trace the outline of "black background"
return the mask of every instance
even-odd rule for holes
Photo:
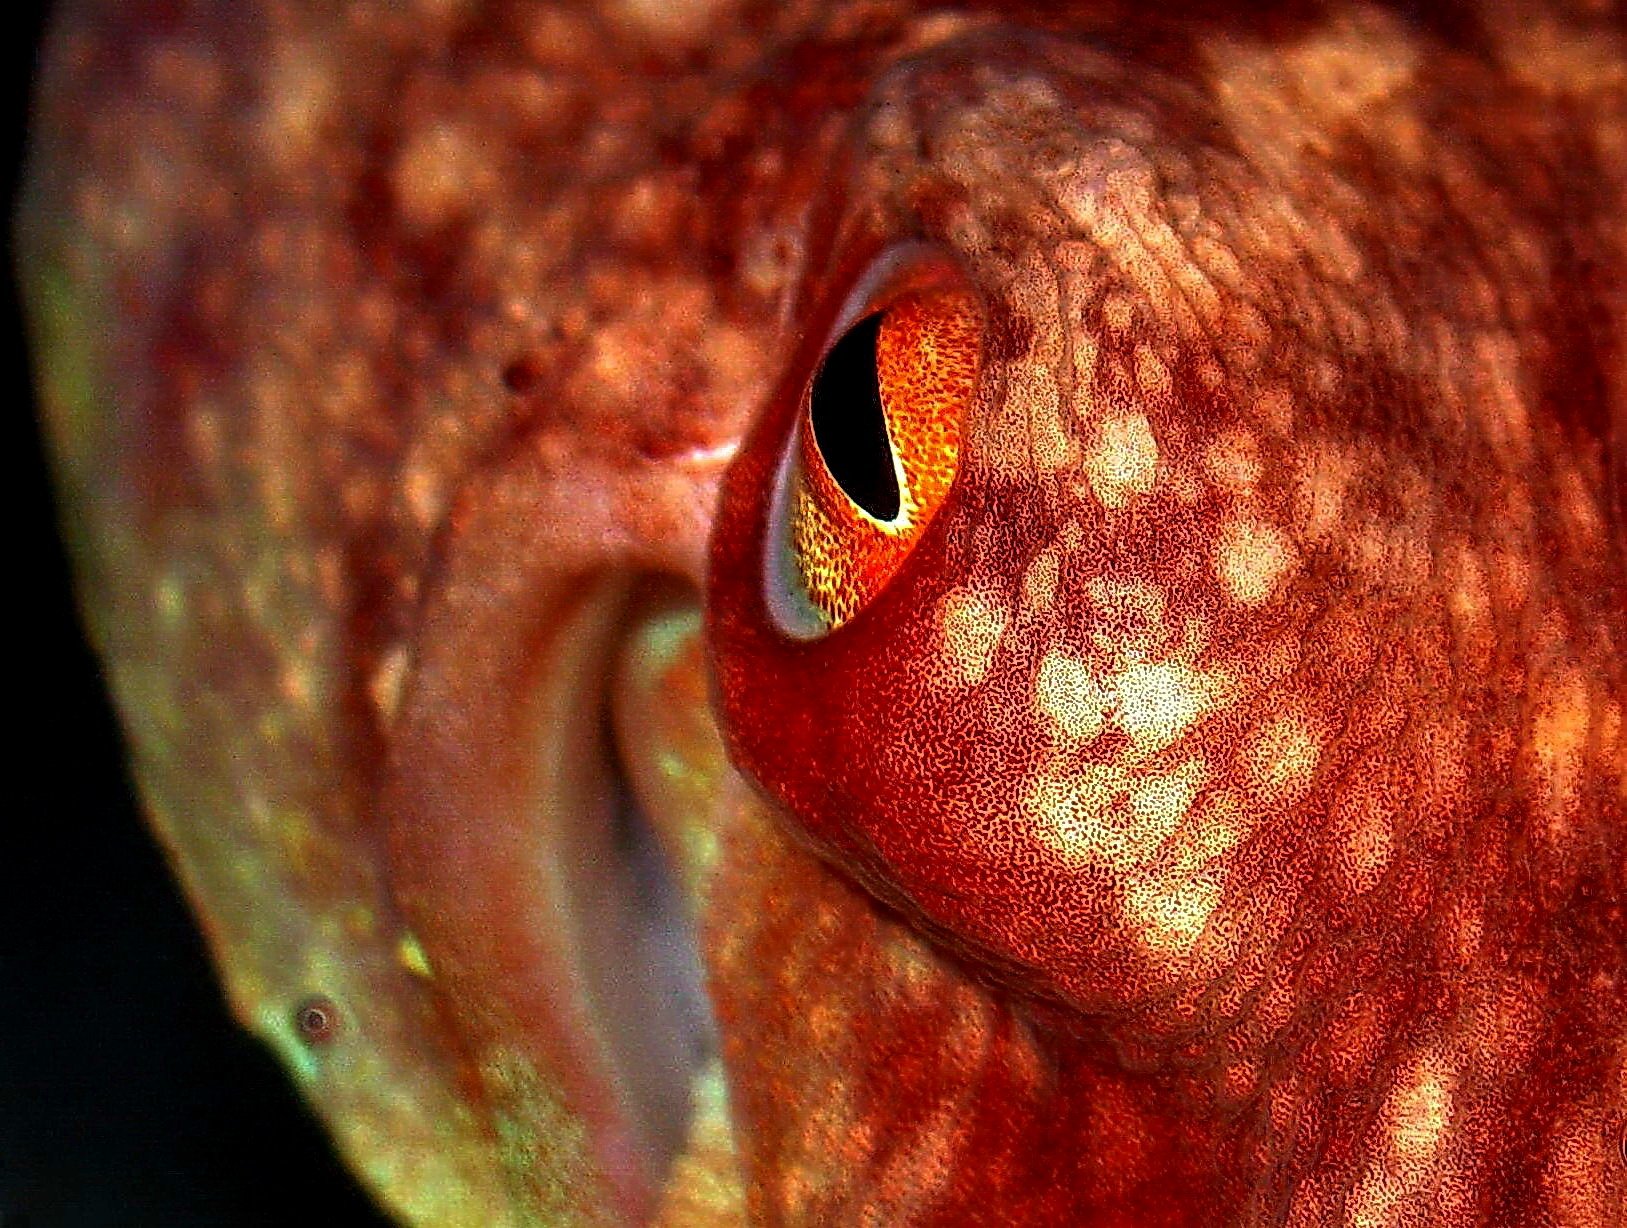
[[[13,631],[0,638],[4,702],[8,787],[0,797],[0,1228],[257,1228],[262,1225],[367,1228],[385,1224],[329,1151],[326,1141],[267,1052],[233,1025],[169,870],[141,824],[96,663],[81,637],[33,416],[8,243],[3,294],[4,455],[12,466],[16,522],[8,526],[0,583]],[[29,84],[43,5],[14,4],[13,61],[3,83],[5,199],[11,216],[26,127]]]

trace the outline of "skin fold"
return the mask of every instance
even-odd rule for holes
[[[67,2],[45,56],[18,247],[43,404],[90,633],[105,661],[150,817],[206,932],[237,1017],[275,1049],[361,1180],[406,1225],[1490,1225],[1601,1228],[1627,1223],[1627,21],[1613,0],[1518,4],[1021,4],[605,2]],[[908,301],[885,345],[944,313],[950,368],[897,366],[898,439],[939,467],[902,536],[796,503],[820,363],[858,319]]]

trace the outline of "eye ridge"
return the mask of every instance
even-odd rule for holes
[[[852,325],[827,352],[810,384],[808,414],[815,446],[833,481],[852,502],[873,519],[885,523],[897,521],[903,506],[893,447],[889,436],[879,379],[878,343],[885,312],[875,312]]]

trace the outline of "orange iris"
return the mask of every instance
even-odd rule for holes
[[[906,558],[945,499],[956,472],[965,411],[974,393],[979,367],[982,320],[975,296],[961,287],[937,287],[910,292],[852,327],[825,358],[827,368],[841,347],[856,342],[874,351],[858,355],[866,370],[837,384],[826,380],[825,368],[812,380],[798,433],[798,449],[789,492],[789,542],[806,596],[828,627],[840,626],[870,602]],[[864,422],[879,407],[879,423]]]

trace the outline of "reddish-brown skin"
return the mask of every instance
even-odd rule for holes
[[[1407,1225],[1607,1228],[1627,1222],[1627,533],[1627,30],[1612,0],[1546,4],[996,5],[649,3],[135,3],[68,4],[48,63],[21,252],[91,629],[108,661],[144,790],[245,1022],[278,1048],[360,1174],[403,1222],[426,1224]],[[981,371],[949,496],[901,569],[848,623],[820,635],[785,627],[773,492],[811,377],[852,302],[915,261],[975,293],[984,316]],[[722,1066],[686,1057],[616,864],[613,780],[638,797],[679,872],[704,959]]]

